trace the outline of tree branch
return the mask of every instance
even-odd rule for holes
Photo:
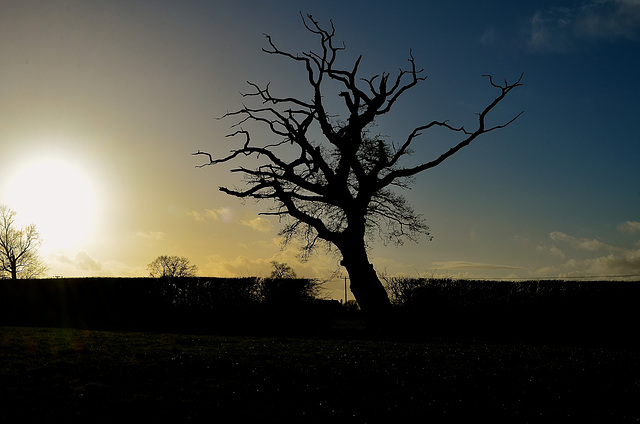
[[[421,131],[435,126],[439,126],[447,128],[452,131],[464,133],[467,137],[434,160],[414,167],[398,169],[391,172],[380,180],[379,187],[384,187],[392,183],[395,179],[404,178],[415,175],[425,170],[433,168],[439,165],[447,159],[468,145],[480,135],[499,129],[504,128],[512,123],[524,113],[523,111],[519,113],[511,119],[505,123],[486,128],[486,118],[490,111],[494,109],[505,97],[513,88],[520,86],[524,74],[522,74],[515,83],[509,84],[505,81],[504,85],[495,85],[490,77],[490,82],[492,86],[500,89],[501,93],[487,106],[478,114],[479,118],[478,127],[475,131],[471,132],[464,129],[464,127],[456,128],[449,125],[446,121],[442,122],[433,122],[425,126],[415,128],[392,161],[394,164],[406,153],[407,149],[411,143],[417,136],[421,135]]]

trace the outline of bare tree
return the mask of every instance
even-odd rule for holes
[[[244,175],[244,188],[219,187],[221,191],[235,197],[274,201],[274,206],[263,214],[277,216],[286,221],[281,233],[286,243],[295,237],[303,241],[304,258],[321,243],[338,252],[349,275],[351,291],[361,307],[370,317],[381,316],[390,306],[389,298],[368,258],[368,246],[374,235],[399,244],[405,239],[416,240],[418,235],[429,235],[429,228],[397,190],[409,187],[413,176],[439,165],[483,134],[505,127],[519,117],[522,112],[506,122],[491,126],[487,124],[487,116],[513,89],[521,85],[522,75],[513,83],[497,83],[491,76],[487,76],[489,83],[499,94],[478,113],[477,126],[472,130],[435,120],[415,128],[404,139],[397,142],[371,133],[371,128],[377,118],[388,113],[402,95],[426,79],[410,51],[408,69],[402,69],[393,77],[387,72],[361,79],[358,74],[362,56],[358,57],[351,68],[345,69],[336,65],[337,56],[346,46],[335,42],[335,29],[332,21],[329,30],[323,28],[311,15],[301,16],[305,28],[320,39],[320,50],[294,54],[281,50],[267,34],[268,47],[263,49],[266,54],[281,56],[303,65],[311,88],[311,98],[275,96],[269,85],[263,86],[250,82],[251,91],[242,96],[257,99],[261,105],[254,107],[245,106],[222,116],[238,118],[229,137],[240,136],[243,141],[225,157],[215,159],[210,153],[198,151],[193,155],[203,155],[209,160],[201,166],[233,162],[239,165],[230,171]],[[402,159],[411,154],[412,145],[425,131],[440,128],[458,136],[458,141],[448,150],[433,159],[412,166],[403,166]],[[266,126],[275,140],[266,137],[257,144],[241,125],[252,123]],[[335,106],[326,92],[337,86],[336,94],[347,109],[344,115],[331,114],[328,109]],[[258,162],[248,166],[243,157],[254,157]]]
[[[35,224],[31,224],[24,227],[18,228],[15,223],[16,212],[5,205],[0,205],[0,275],[10,275],[11,280],[35,278],[44,274],[47,268],[37,255],[37,250],[40,245],[41,240]]]
[[[293,268],[286,263],[282,263],[275,261],[270,261],[273,268],[269,278],[261,279],[258,285],[258,294],[262,301],[268,304],[283,304],[296,305],[303,304],[318,299],[323,283],[315,279],[299,278]]]
[[[195,277],[197,272],[197,266],[190,264],[190,261],[185,257],[171,256],[163,255],[158,257],[147,266],[147,267],[150,272],[150,276],[155,278],[166,277]]]
[[[297,275],[291,266],[285,263],[280,263],[276,261],[271,261],[273,269],[271,273],[269,278],[274,279],[296,279]]]

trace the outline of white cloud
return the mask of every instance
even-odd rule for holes
[[[207,262],[202,268],[201,273],[204,275],[212,275],[218,277],[236,277],[259,276],[264,276],[268,275],[270,264],[268,259],[262,258],[251,258],[242,255],[238,256],[233,259],[228,259],[218,255],[213,255],[207,258]]]
[[[592,259],[586,260],[584,265],[587,270],[594,275],[640,275],[640,250],[626,251],[622,254],[612,254]]]
[[[63,254],[52,254],[48,259],[47,264],[54,275],[68,275],[72,276],[81,275],[92,275],[103,270],[103,266],[97,261],[84,251],[78,251],[74,257]]]
[[[85,270],[98,271],[102,269],[102,266],[96,260],[91,257],[84,251],[81,251],[76,254],[75,262],[79,268]]]
[[[555,52],[568,50],[570,43],[566,33],[566,28],[571,19],[569,11],[565,9],[559,9],[555,8],[548,11],[546,13],[538,12],[530,19],[530,26],[528,44],[529,48],[535,51],[551,51]]]
[[[267,232],[271,231],[273,227],[272,222],[267,219],[259,217],[249,220],[243,220],[239,221],[239,223],[252,229],[256,231],[263,232]]]
[[[640,242],[632,248],[617,246],[605,243],[596,239],[582,238],[575,237],[563,232],[556,231],[549,234],[549,238],[555,243],[563,244],[574,249],[571,257],[554,245],[550,246],[540,245],[535,249],[539,252],[548,253],[562,259],[562,263],[551,266],[543,266],[534,273],[542,277],[604,277],[608,278],[615,277],[622,277],[637,278],[640,274]],[[618,226],[619,231],[632,233],[640,230],[640,222],[628,221]]]
[[[557,270],[553,267],[549,266],[545,266],[536,270],[534,273],[537,277],[543,277],[541,278],[548,277],[555,277],[557,273]]]
[[[569,235],[565,233],[556,231],[549,234],[552,241],[567,243],[572,247],[583,250],[592,251],[596,251],[602,249],[612,250],[616,248],[600,241],[596,239],[578,238]]]
[[[194,220],[199,221],[203,221],[205,220],[205,216],[199,212],[195,211],[187,211],[186,214],[194,219]]]
[[[247,255],[238,255],[231,259],[220,255],[211,255],[206,258],[206,263],[200,268],[203,275],[222,277],[263,276],[268,276],[272,269],[272,261],[286,263],[292,266],[298,276],[303,277],[314,277],[322,279],[331,277],[336,272],[336,263],[330,257],[318,255],[307,262],[301,262],[297,255],[297,251],[293,250],[280,250],[277,245],[272,245],[272,251],[256,252],[252,252]],[[263,252],[265,256],[258,256]]]
[[[227,207],[222,207],[215,209],[207,209],[206,208],[204,212],[192,211],[185,212],[190,216],[197,221],[203,221],[210,220],[223,222],[228,223],[233,221],[233,216],[234,214],[232,209]]]
[[[550,246],[543,244],[539,244],[541,245],[536,246],[536,250],[538,253],[547,254],[557,258],[564,259],[565,255],[564,251],[563,251],[555,246]]]
[[[640,1],[634,0],[592,0],[588,2],[575,3],[569,7],[552,7],[542,11],[537,11],[529,21],[528,38],[527,43],[529,48],[535,51],[558,52],[571,50],[580,40],[619,39],[640,40]]]
[[[640,33],[640,2],[631,0],[612,0],[604,1],[595,1],[583,7],[582,12],[577,18],[575,24],[575,31],[578,36],[588,38],[603,38],[608,39],[621,38],[637,40]]]
[[[164,239],[166,235],[164,232],[160,231],[150,231],[148,232],[139,232],[135,233],[136,237],[148,240],[153,240],[155,241]]]
[[[96,259],[84,251],[80,251],[73,255],[57,253],[48,255],[46,259],[46,264],[48,268],[47,274],[51,276],[74,277],[137,277],[149,275],[145,265],[135,265],[127,264],[118,260],[110,260]]]
[[[446,261],[444,262],[433,262],[432,265],[437,268],[446,270],[451,269],[463,269],[467,268],[488,270],[511,269],[521,269],[518,267],[506,265],[492,264],[471,262],[465,261]]]
[[[232,209],[226,207],[222,207],[222,208],[206,210],[206,216],[219,221],[229,223],[227,222],[232,222],[233,218],[233,213]]]
[[[564,258],[565,256],[564,252],[560,249],[554,246],[549,249],[549,253],[555,257]]]
[[[632,233],[638,231],[640,231],[640,222],[634,221],[627,221],[623,224],[620,224],[618,228],[622,231],[625,232]]]
[[[221,207],[216,209],[206,209],[204,212],[192,211],[185,212],[195,220],[203,222],[209,221],[240,224],[259,232],[267,232],[272,230],[273,226],[270,220],[261,217],[249,218],[242,218],[235,216],[237,215],[231,208],[225,207]]]
[[[578,277],[605,278],[624,277],[637,278],[640,274],[640,250],[632,250],[618,253],[613,253],[603,256],[578,260],[573,258],[557,266],[551,266],[542,268],[536,271],[536,275],[544,277]]]

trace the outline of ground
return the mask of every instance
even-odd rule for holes
[[[384,339],[357,332],[339,332],[322,337],[226,336],[95,331],[63,329],[0,327],[0,377],[1,421],[10,422],[17,417],[38,420],[59,418],[111,422],[123,419],[167,419],[199,422],[232,413],[235,418],[263,419],[269,422],[324,422],[334,420],[362,423],[391,419],[431,418],[442,421],[484,417],[513,422],[564,422],[586,418],[602,422],[636,422],[640,417],[640,352],[633,348],[557,344],[553,345],[472,341]]]

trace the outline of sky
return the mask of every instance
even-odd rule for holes
[[[317,39],[303,28],[299,12],[312,14],[323,26],[332,18],[338,39],[347,45],[340,61],[348,70],[360,54],[362,78],[406,67],[410,51],[428,79],[405,95],[375,128],[390,139],[403,140],[415,127],[437,119],[472,128],[478,112],[498,94],[483,75],[513,82],[524,72],[523,83],[502,102],[490,120],[499,124],[524,111],[523,115],[507,128],[483,136],[438,167],[419,175],[404,195],[423,216],[433,236],[399,246],[373,243],[369,257],[379,273],[388,276],[519,279],[616,277],[640,278],[640,0],[392,2],[370,1],[198,1],[0,0],[0,202],[14,209],[20,222],[37,224],[43,241],[39,251],[52,276],[147,276],[146,266],[159,255],[186,256],[204,276],[268,276],[273,260],[290,264],[299,276],[326,279],[327,297],[344,298],[339,258],[320,252],[301,263],[295,243],[282,250],[277,219],[259,215],[268,205],[242,201],[219,192],[218,185],[238,186],[242,181],[225,166],[198,168],[203,158],[191,154],[200,149],[222,157],[234,146],[226,136],[235,122],[219,117],[242,106],[248,82],[267,84],[276,95],[308,97],[305,70],[291,61],[262,53],[268,33],[280,48],[295,53],[319,48]],[[435,133],[422,136],[407,163],[427,160],[451,147],[451,140]],[[254,139],[267,134],[256,128]]]

